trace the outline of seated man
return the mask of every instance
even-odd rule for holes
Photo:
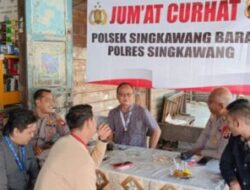
[[[57,190],[79,190],[83,189],[90,190],[96,190],[96,167],[101,163],[105,153],[107,143],[107,139],[111,134],[111,130],[107,124],[101,124],[97,130],[96,123],[93,117],[92,107],[89,105],[76,105],[70,109],[66,116],[67,123],[71,131],[71,135],[66,136],[58,140],[52,148],[47,159],[40,172],[35,186],[35,190],[46,190],[50,189]],[[97,131],[99,138],[91,155],[87,147],[88,142],[89,142]]]
[[[32,190],[38,173],[38,168],[37,161],[35,157],[31,146],[28,145],[36,130],[36,123],[37,119],[33,113],[33,112],[28,110],[19,108],[10,112],[8,121],[4,127],[3,131],[3,135],[0,139],[0,190]]]
[[[113,140],[115,143],[127,145],[136,146],[146,147],[146,136],[149,130],[150,134],[149,148],[156,148],[161,132],[161,131],[157,123],[153,118],[149,112],[149,111],[142,107],[133,103],[134,97],[134,89],[132,85],[128,83],[121,83],[117,88],[117,97],[120,104],[119,106],[110,111],[108,118],[110,127],[113,131]]]
[[[42,152],[47,149],[49,149],[60,136],[63,136],[69,133],[69,130],[63,119],[53,111],[54,107],[54,103],[53,96],[50,90],[46,89],[40,89],[35,92],[34,97],[35,109],[34,111],[38,118],[37,125],[38,129],[36,134],[32,141],[33,146],[36,156],[38,156],[39,160],[44,160],[47,155],[46,153],[43,157],[44,158],[39,157]]]
[[[221,173],[223,177],[229,186],[231,190],[250,190],[250,102],[245,99],[238,99],[227,106],[228,114],[227,118],[228,120],[228,125],[230,130],[232,134],[226,147],[222,155],[220,162],[220,167]]]
[[[220,159],[222,153],[228,141],[224,136],[224,132],[226,125],[226,120],[224,115],[226,106],[232,101],[232,95],[230,91],[226,88],[220,87],[215,89],[210,93],[210,94],[208,98],[208,106],[211,113],[211,115],[207,123],[205,128],[202,132],[192,150],[188,152],[182,154],[181,157],[184,159],[189,157],[193,155],[193,154],[200,155],[205,157],[209,157],[217,159]]]

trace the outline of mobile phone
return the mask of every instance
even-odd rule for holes
[[[197,164],[202,165],[206,165],[208,161],[212,159],[211,157],[204,157],[200,159],[197,163]]]
[[[181,160],[186,160],[190,159],[193,155],[194,154],[190,151],[185,151],[187,152],[182,152],[180,155]]]

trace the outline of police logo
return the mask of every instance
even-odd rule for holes
[[[97,4],[94,9],[94,10],[91,11],[89,15],[89,23],[92,25],[104,25],[106,24],[108,19],[107,18],[107,14],[105,10],[100,8],[102,7],[101,6],[98,2]]]
[[[245,10],[245,16],[248,18],[250,18],[250,0],[247,0],[246,4],[247,2],[247,6]]]

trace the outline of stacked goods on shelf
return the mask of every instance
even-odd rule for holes
[[[20,103],[21,97],[20,98],[19,85],[19,71],[20,67],[18,53],[19,53],[17,45],[18,45],[18,22],[13,20],[7,20],[3,22],[0,22],[0,108],[3,108],[11,105]]]
[[[9,92],[18,91],[19,72],[19,61],[17,56],[12,56],[13,54],[16,55],[18,54],[18,50],[17,46],[18,40],[18,22],[15,20],[7,20],[3,22],[0,22],[0,54],[4,54],[4,56],[2,61],[3,67],[2,65],[3,71],[3,88],[4,92]]]
[[[0,55],[0,108],[2,108],[8,105],[20,103],[19,80],[19,70],[20,68],[19,57],[18,57],[14,55]]]
[[[3,54],[18,54],[18,50],[17,46],[18,42],[18,22],[14,20],[6,20],[8,21],[1,22],[0,25],[0,53]]]
[[[18,89],[19,72],[18,74],[19,68],[18,68],[19,66],[18,59],[6,58],[5,58],[3,62],[4,66],[4,72],[3,70],[4,78],[4,91],[17,91]]]

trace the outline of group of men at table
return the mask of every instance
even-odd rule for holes
[[[35,110],[31,111],[26,109],[17,109],[10,112],[8,121],[4,127],[2,136],[0,142],[0,190],[23,190],[30,189],[43,190],[47,189],[60,190],[85,189],[92,190],[96,189],[96,178],[95,169],[101,163],[105,153],[107,142],[112,141],[118,144],[145,147],[147,146],[147,135],[150,134],[149,148],[156,148],[161,132],[160,128],[148,110],[138,105],[134,104],[134,87],[128,83],[121,83],[117,88],[117,98],[120,105],[110,111],[108,118],[108,123],[102,123],[98,127],[94,118],[92,108],[89,104],[72,106],[65,117],[66,122],[53,111],[54,105],[53,95],[50,90],[45,89],[41,89],[35,92],[34,96]],[[201,134],[193,148],[187,153],[191,155],[195,154],[220,159],[220,164],[221,174],[229,186],[230,190],[250,190],[250,102],[245,99],[240,99],[233,101],[232,94],[227,88],[220,87],[213,90],[208,97],[208,105],[211,115],[204,130]],[[87,144],[97,132],[98,139],[95,147],[91,153],[88,150]],[[42,166],[39,173],[39,167],[37,162],[41,157],[46,158],[45,163],[40,163]]]

